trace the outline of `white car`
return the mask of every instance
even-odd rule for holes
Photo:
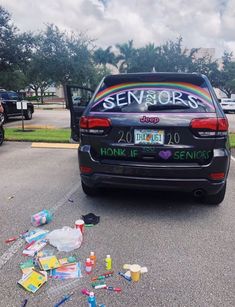
[[[223,98],[225,99],[221,99],[221,104],[222,108],[226,114],[227,111],[228,112],[235,112],[235,99],[229,98]]]

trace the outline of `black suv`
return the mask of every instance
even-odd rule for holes
[[[226,189],[226,183],[230,162],[230,149],[228,133],[228,122],[221,107],[218,102],[212,86],[206,76],[199,74],[169,73],[142,73],[138,74],[108,75],[99,86],[80,120],[80,137],[79,158],[81,178],[83,190],[87,195],[95,195],[100,187],[118,187],[140,189],[155,189],[159,190],[192,192],[194,196],[210,204],[218,204],[223,201]]]
[[[22,101],[21,97],[15,92],[14,91],[10,91],[0,90],[0,99],[5,112],[3,114],[5,123],[9,117],[12,117],[21,116],[21,109],[17,109],[17,102]],[[32,115],[34,112],[34,107],[32,103],[28,101],[27,102],[27,109],[22,111],[26,120],[30,120],[32,119]]]

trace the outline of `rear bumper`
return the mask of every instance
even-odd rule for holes
[[[204,179],[199,179],[195,180],[191,179],[179,179],[157,178],[133,177],[112,175],[102,174],[97,173],[89,176],[81,175],[82,181],[87,185],[91,187],[112,187],[134,189],[146,189],[153,190],[172,191],[193,192],[200,189],[204,191],[208,194],[215,194],[219,192],[223,188],[225,181],[222,181],[214,183],[208,180]]]
[[[209,165],[200,165],[195,163],[189,164],[161,164],[133,163],[118,161],[110,161],[107,163],[102,163],[93,159],[90,154],[89,146],[85,146],[79,149],[79,159],[80,165],[89,167],[93,170],[91,174],[81,174],[81,180],[87,185],[91,187],[117,187],[122,188],[145,189],[168,191],[178,191],[191,192],[200,189],[209,194],[216,194],[222,189],[225,183],[228,173],[230,161],[230,152],[225,149],[215,149],[213,154],[214,156]],[[223,172],[226,174],[224,180],[216,181],[210,180],[209,174],[219,172]]]

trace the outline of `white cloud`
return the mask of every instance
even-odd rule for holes
[[[235,23],[235,0],[203,0],[199,1],[189,0],[92,0],[42,0],[38,1],[26,0],[0,0],[0,3],[12,14],[12,18],[16,25],[22,30],[35,30],[43,29],[45,23],[53,23],[62,28],[79,32],[84,31],[92,38],[97,39],[97,44],[104,47],[129,40],[134,39],[135,46],[141,46],[149,42],[160,44],[170,39],[174,40],[180,35],[183,37],[185,46],[189,48],[194,47],[207,47],[216,48],[217,55],[221,55],[224,49],[235,52],[235,37],[234,33]]]

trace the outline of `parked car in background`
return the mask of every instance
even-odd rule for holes
[[[25,102],[26,101],[27,103],[27,109],[25,110],[23,110],[23,114],[26,120],[30,120],[32,119],[32,115],[34,112],[34,107],[32,103],[31,102],[24,100],[21,99],[21,98],[16,92],[12,91],[8,91],[1,89],[0,92],[0,97],[2,105],[4,110],[3,114],[4,118],[4,121],[7,121],[8,118],[11,117],[21,116],[21,109],[17,109],[17,102],[23,101]]]
[[[2,105],[0,101],[0,146],[1,146],[4,140],[4,136],[3,121],[4,121],[3,114],[3,110],[4,112]]]
[[[222,99],[221,100],[221,106],[225,113],[235,113],[235,99],[229,98],[224,98]]]
[[[83,192],[91,196],[96,194],[100,188],[119,187],[124,188],[190,192],[207,204],[217,205],[223,201],[226,189],[226,183],[230,162],[230,149],[228,133],[228,121],[221,108],[211,85],[206,76],[199,74],[169,73],[141,73],[137,74],[130,74],[110,75],[104,78],[84,112],[80,120],[80,144],[78,153]]]

